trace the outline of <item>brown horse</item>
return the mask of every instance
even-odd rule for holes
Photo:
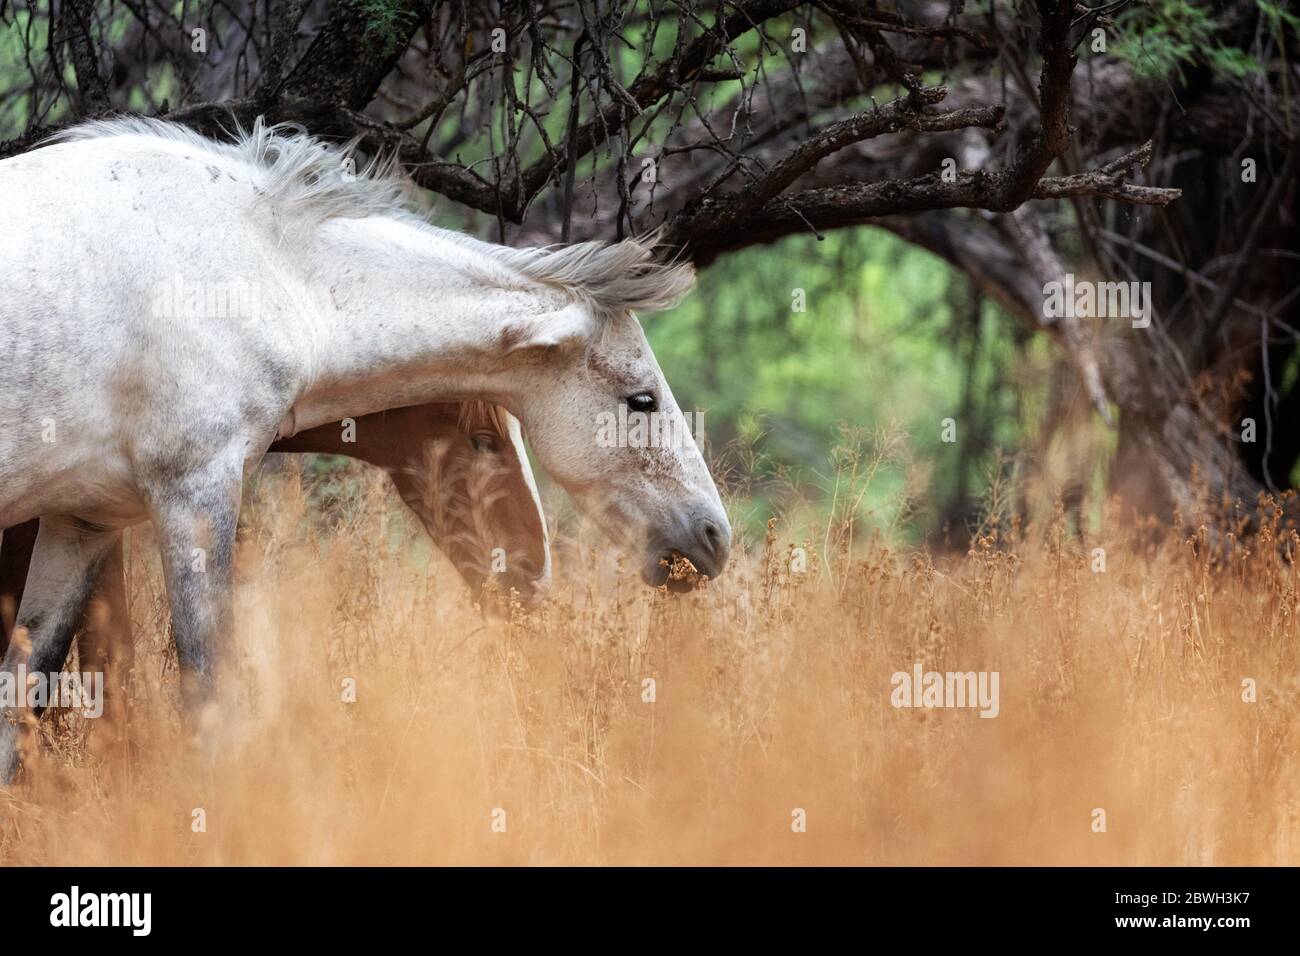
[[[374,464],[387,472],[403,501],[412,509],[435,544],[441,548],[486,608],[513,591],[524,605],[533,605],[549,586],[550,558],[544,518],[517,422],[502,409],[480,402],[426,404],[391,410],[316,428],[274,442],[270,452],[338,454]],[[83,670],[103,670],[111,654],[120,666],[117,679],[124,679],[131,653],[122,542],[111,551],[81,624],[79,646]],[[39,522],[34,520],[5,530],[0,541],[0,658],[6,652],[31,563]]]

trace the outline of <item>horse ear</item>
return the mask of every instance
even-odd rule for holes
[[[590,309],[574,303],[561,310],[511,321],[502,331],[500,341],[503,352],[509,353],[517,350],[574,346],[589,341],[595,333],[597,323]]]

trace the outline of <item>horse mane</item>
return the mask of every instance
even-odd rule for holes
[[[143,116],[91,120],[55,134],[46,143],[74,142],[121,137],[144,138],[182,145],[249,170],[261,198],[309,228],[333,218],[396,217],[480,254],[518,278],[558,289],[588,304],[597,315],[605,316],[629,311],[654,312],[674,307],[694,285],[694,269],[689,263],[656,261],[653,251],[659,240],[658,232],[613,243],[599,241],[517,249],[491,243],[432,225],[410,209],[411,183],[402,176],[396,154],[375,158],[358,170],[353,158],[360,140],[355,139],[341,147],[317,140],[296,124],[266,125],[259,116],[249,131],[236,124],[230,143],[213,140],[178,123]]]
[[[185,146],[210,157],[236,164],[252,173],[253,182],[264,200],[316,224],[335,217],[362,218],[374,215],[409,214],[406,201],[409,185],[400,178],[394,158],[373,160],[362,170],[351,172],[357,139],[340,148],[313,138],[298,124],[266,125],[259,116],[249,131],[236,123],[229,142],[213,140],[181,124],[154,118],[129,116],[87,121],[54,134],[45,143],[58,143],[126,137],[142,138]]]
[[[483,428],[490,428],[503,438],[511,438],[507,417],[508,412],[502,407],[493,403],[481,400],[461,401],[458,423],[461,430],[467,433]]]
[[[614,243],[591,241],[565,245],[516,249],[493,246],[495,258],[531,280],[565,290],[589,304],[597,315],[610,315],[628,311],[643,312],[661,311],[675,307],[693,287],[695,280],[694,268],[690,263],[657,261],[653,253],[661,234],[657,231],[637,238],[630,238]]]

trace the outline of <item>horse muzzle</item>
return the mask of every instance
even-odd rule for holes
[[[725,515],[718,509],[709,508],[696,511],[682,518],[669,533],[652,533],[649,538],[645,563],[642,569],[642,579],[652,587],[667,586],[670,591],[683,592],[692,590],[704,579],[716,579],[725,568],[731,548],[731,530]]]

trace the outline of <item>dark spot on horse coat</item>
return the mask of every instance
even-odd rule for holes
[[[273,356],[266,355],[259,358],[259,367],[263,380],[267,382],[276,397],[285,396],[294,389],[295,381],[293,366]]]
[[[586,365],[589,371],[596,375],[606,378],[625,388],[639,388],[642,384],[639,378],[628,375],[625,369],[617,367],[608,362],[594,350],[589,350],[586,357]]]
[[[499,335],[499,347],[502,352],[510,352],[521,344],[525,338],[525,334],[523,330],[520,326],[513,324],[508,324],[501,331]]]

